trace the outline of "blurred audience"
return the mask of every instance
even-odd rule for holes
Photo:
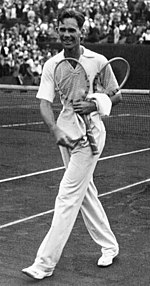
[[[85,16],[85,20],[84,29],[82,37],[82,43],[96,43],[129,44],[150,44],[150,0],[77,0],[0,0],[0,77],[5,76],[12,76],[17,84],[21,84],[38,85],[42,71],[43,65],[47,59],[51,57],[59,51],[50,49],[50,43],[59,41],[56,29],[58,11],[63,8],[79,9]]]

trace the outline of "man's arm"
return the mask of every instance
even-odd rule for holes
[[[47,126],[48,126],[49,130],[53,132],[56,140],[57,145],[61,145],[66,147],[73,148],[74,146],[74,142],[72,142],[70,138],[59,128],[56,124],[52,107],[52,103],[46,100],[42,99],[40,103],[40,109],[41,115],[43,119]]]
[[[110,97],[110,99],[112,102],[112,106],[113,106],[119,103],[122,99],[122,94],[120,92]]]
[[[92,100],[87,100],[83,101],[76,101],[73,103],[73,107],[75,112],[80,114],[81,115],[85,115],[83,114],[87,115],[91,113],[92,112],[96,111],[97,109],[95,102]]]
[[[53,108],[52,110],[52,105],[49,101],[42,99],[40,103],[40,109],[41,115],[44,121],[48,127],[50,131],[54,131],[52,130],[55,129],[56,125],[54,117]]]

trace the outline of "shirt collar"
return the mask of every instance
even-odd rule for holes
[[[86,47],[80,46],[83,48],[83,52],[82,56],[88,58],[94,58],[93,52],[88,49],[84,48]]]
[[[88,58],[94,58],[93,52],[88,49],[87,49],[83,46],[81,45],[82,50],[83,48],[83,54],[81,56]],[[61,59],[64,58],[64,51],[63,49],[60,53],[60,57]]]

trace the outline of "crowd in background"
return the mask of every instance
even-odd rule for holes
[[[50,48],[50,43],[59,41],[56,29],[57,25],[57,16],[60,9],[67,8],[77,9],[85,14],[85,22],[82,37],[82,43],[94,43],[133,44],[145,44],[150,43],[150,0],[146,1],[142,0],[76,0],[0,0],[0,78],[7,76],[13,76],[14,84],[38,85],[42,71],[43,65],[47,59],[59,51]]]

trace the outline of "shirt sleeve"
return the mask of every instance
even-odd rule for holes
[[[55,96],[54,87],[54,79],[53,75],[54,71],[54,66],[52,61],[48,60],[44,65],[42,74],[41,79],[41,80],[38,92],[36,96],[36,98],[40,99],[44,99],[50,102],[53,102]]]

